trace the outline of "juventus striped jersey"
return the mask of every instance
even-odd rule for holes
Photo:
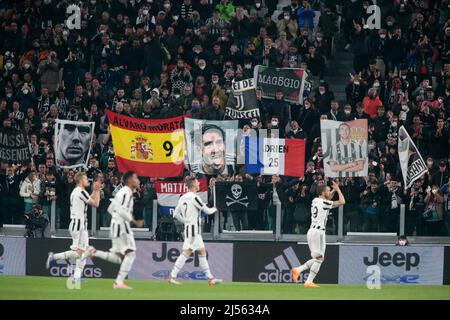
[[[185,234],[187,230],[186,237],[194,236],[201,233],[201,210],[207,214],[213,214],[217,210],[214,208],[210,208],[201,200],[199,196],[192,192],[188,192],[180,197],[180,198],[174,212],[174,217],[180,221],[185,224]]]
[[[112,238],[118,237],[123,233],[132,234],[130,223],[133,219],[133,212],[134,202],[132,189],[127,186],[123,186],[117,193],[112,201],[108,211],[112,216],[110,230],[110,234]]]
[[[70,217],[74,223],[77,227],[77,230],[80,230],[81,227],[87,225],[87,215],[88,203],[91,198],[87,191],[83,188],[77,186],[72,192],[70,196]],[[73,220],[78,220],[74,222]]]
[[[333,203],[333,201],[323,199],[319,197],[317,197],[312,201],[311,208],[311,228],[313,228],[321,230],[325,230],[326,222],[327,224],[327,219],[329,214],[329,210],[332,209]]]
[[[343,144],[341,140],[334,145],[330,146],[330,155],[329,157],[330,161],[334,161],[340,164],[348,164],[359,160],[363,160],[362,149],[359,143],[355,143],[351,142],[347,144]],[[339,172],[339,177],[352,177],[356,176],[356,172]]]

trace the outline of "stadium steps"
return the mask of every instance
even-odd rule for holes
[[[325,81],[329,84],[329,88],[334,92],[335,98],[341,106],[346,103],[346,98],[345,89],[348,82],[350,78],[348,73],[353,73],[353,55],[350,48],[350,50],[345,52],[344,48],[345,44],[338,40],[336,44],[336,50],[332,60],[330,60],[325,78]]]

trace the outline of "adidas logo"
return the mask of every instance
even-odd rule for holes
[[[55,261],[55,264],[51,266],[50,271],[50,275],[58,277],[62,276],[63,277],[69,277],[74,272],[76,260],[74,259],[60,259]],[[98,278],[102,277],[102,272],[101,268],[95,267],[95,265],[91,258],[87,258],[85,268],[83,269],[83,273],[84,277],[89,278]]]
[[[258,280],[261,282],[269,282],[276,283],[283,282],[287,283],[292,282],[291,268],[300,266],[301,264],[292,247],[289,247],[284,250],[282,254],[274,258],[272,262],[268,264],[263,268],[266,270],[258,274]],[[299,282],[303,282],[303,277],[308,275],[304,273],[300,275]]]

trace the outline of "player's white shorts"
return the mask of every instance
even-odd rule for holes
[[[201,235],[196,235],[193,237],[185,238],[183,245],[183,250],[187,250],[190,249],[194,251],[204,248],[204,243]]]
[[[69,226],[69,231],[72,238],[72,245],[70,246],[71,250],[78,250],[76,249],[86,250],[89,245],[89,241],[88,230],[86,229],[87,225],[83,223],[81,219],[73,218],[70,223]]]
[[[70,234],[72,238],[72,244],[70,247],[71,250],[78,250],[76,249],[86,250],[89,245],[89,240],[88,231],[83,229],[79,231],[70,231]]]
[[[326,248],[326,243],[325,232],[326,231],[313,228],[310,228],[307,233],[307,240],[311,255],[312,258],[316,258],[320,256],[324,257]]]
[[[134,236],[132,233],[128,234],[129,233],[121,233],[119,237],[116,237],[112,238],[112,246],[110,250],[110,252],[117,253],[124,255],[128,249],[129,250],[136,251],[136,246]]]

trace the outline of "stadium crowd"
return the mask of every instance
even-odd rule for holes
[[[29,146],[32,157],[27,163],[0,162],[0,223],[23,223],[23,214],[39,203],[49,216],[52,201],[56,200],[57,226],[65,229],[69,221],[69,195],[74,186],[74,169],[56,169],[53,144],[55,118],[95,122],[95,135],[87,171],[90,178],[102,180],[100,226],[108,225],[107,200],[121,188],[121,177],[117,170],[105,110],[145,119],[166,118],[186,114],[198,119],[222,120],[232,81],[253,77],[254,65],[303,68],[315,77],[314,89],[302,105],[291,105],[283,100],[282,91],[274,101],[257,97],[261,117],[240,121],[240,127],[280,129],[281,135],[289,139],[307,138],[305,178],[301,180],[284,177],[248,175],[242,167],[235,175],[208,177],[211,190],[216,180],[257,180],[259,209],[253,212],[222,212],[221,230],[274,229],[275,206],[281,203],[283,215],[282,233],[307,233],[311,204],[317,185],[330,182],[323,175],[323,156],[320,141],[320,118],[344,121],[365,118],[369,120],[369,176],[339,179],[348,202],[343,211],[345,231],[398,231],[400,204],[406,205],[406,235],[449,236],[450,226],[450,143],[449,139],[450,111],[450,0],[378,0],[382,15],[380,30],[366,28],[368,0],[293,0],[276,16],[277,0],[99,0],[81,1],[59,0],[27,0],[23,1],[2,1],[0,5],[0,124],[4,130],[25,130],[29,137]],[[405,125],[430,170],[408,190],[404,191],[397,150],[397,132],[401,125]],[[348,80],[345,103],[335,100],[333,90],[324,80],[333,63],[333,44],[340,36],[354,56],[354,69]],[[148,226],[156,193],[153,179],[141,178],[141,188],[136,194],[135,216],[143,218]],[[81,28],[69,29],[65,23],[67,6],[73,3],[81,7]],[[333,212],[329,225],[332,233],[337,231],[337,212]]]

